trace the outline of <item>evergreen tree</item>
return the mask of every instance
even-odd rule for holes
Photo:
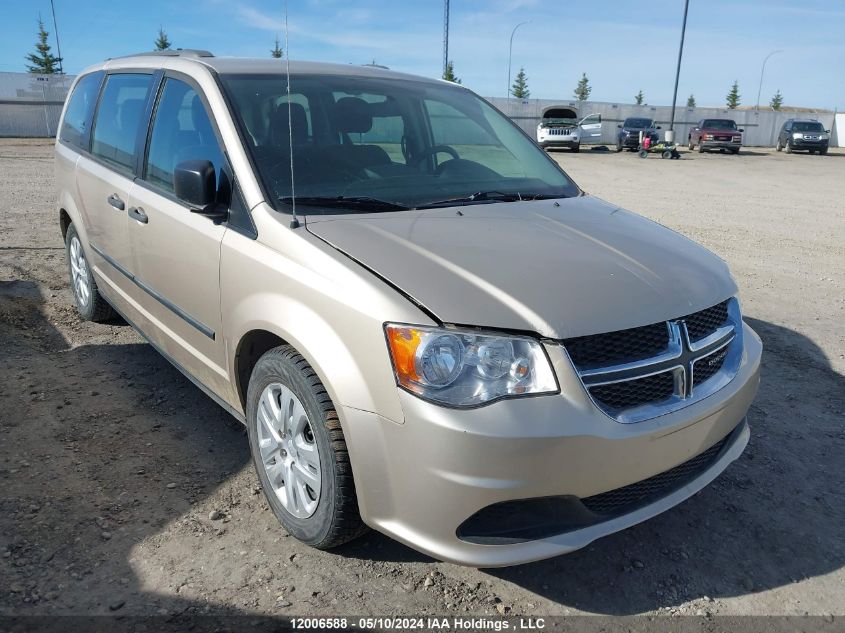
[[[172,43],[169,39],[165,31],[160,27],[158,37],[155,41],[155,50],[161,51],[170,49],[172,47]]]
[[[60,66],[61,58],[52,55],[50,46],[48,43],[48,32],[45,30],[43,22],[39,15],[38,24],[39,28],[38,37],[38,43],[35,44],[36,52],[26,55],[26,59],[31,63],[27,65],[28,72],[34,73],[53,74],[60,72]]]
[[[740,98],[741,96],[739,92],[738,86],[738,82],[739,81],[735,80],[726,98],[726,103],[729,109],[735,109],[741,103]]]
[[[690,95],[687,100],[687,107],[690,108],[695,108],[696,106],[696,102],[695,98],[693,94],[690,94]]]
[[[778,111],[780,110],[783,104],[783,97],[779,89],[772,98],[770,102],[770,106],[773,110]]]
[[[638,105],[643,105],[644,99],[644,95],[641,89],[634,98],[635,98],[635,103]]]
[[[523,68],[520,68],[520,70],[516,77],[512,86],[512,94],[515,98],[526,99],[530,97],[530,91],[527,85],[527,76]]]
[[[574,92],[574,96],[577,100],[582,101],[588,101],[592,88],[589,83],[586,73],[582,73],[582,76],[578,83]]]
[[[461,80],[455,75],[454,70],[453,61],[448,61],[445,72],[443,74],[443,79],[454,83],[461,84]]]
[[[277,59],[283,57],[283,51],[280,47],[280,44],[278,36],[275,39],[275,44],[274,48],[270,52],[272,57]]]

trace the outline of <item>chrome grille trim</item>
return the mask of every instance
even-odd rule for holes
[[[693,342],[687,330],[685,319],[695,315],[665,322],[669,330],[669,340],[665,351],[649,358],[581,370],[574,364],[584,387],[594,404],[607,415],[618,422],[627,424],[640,422],[673,412],[708,397],[728,384],[738,372],[742,351],[742,321],[738,302],[735,297],[727,301],[727,322],[703,338]],[[672,371],[675,383],[673,396],[658,402],[649,402],[623,409],[612,408],[595,397],[591,389],[599,386],[637,380]],[[708,378],[697,385],[694,384],[695,363],[704,362],[727,349],[727,353],[719,368]]]

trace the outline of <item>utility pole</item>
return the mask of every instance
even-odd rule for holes
[[[449,59],[448,47],[449,43],[449,28],[450,8],[450,4],[449,0],[444,0],[444,23],[443,46],[443,67],[441,76],[445,76],[447,70]]]
[[[56,38],[57,51],[57,55],[59,59],[59,73],[63,75],[63,65],[61,51],[60,47],[58,30],[57,26],[55,10],[54,6],[54,2],[55,1],[51,0],[51,8],[54,25],[54,30]]]
[[[685,4],[683,18],[681,35],[675,80],[673,96],[669,129],[666,134],[666,140],[669,142],[674,142],[674,124],[676,105],[678,86],[683,50],[686,24],[687,20],[689,0],[685,0]]]

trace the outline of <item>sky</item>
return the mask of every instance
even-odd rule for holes
[[[531,20],[515,32],[512,57],[513,75],[524,66],[531,97],[569,100],[581,73],[586,73],[592,86],[591,100],[631,103],[640,89],[649,105],[671,104],[684,0],[451,0],[449,56],[463,84],[486,97],[505,96],[508,82],[508,43],[514,25]],[[788,105],[845,110],[845,0],[691,0],[678,94],[681,105],[693,93],[699,106],[722,106],[733,81],[738,80],[742,105],[755,105],[763,60],[772,51],[763,79],[761,103],[766,104],[779,89]],[[284,0],[54,0],[65,72],[74,73],[110,57],[151,49],[161,26],[176,47],[208,49],[218,56],[268,56],[278,34],[284,47]],[[376,62],[397,70],[425,76],[440,76],[442,71],[443,0],[288,0],[290,58],[358,64]],[[49,0],[0,0],[0,71],[25,71],[24,56],[34,49],[39,14],[44,18],[55,55],[55,37]]]

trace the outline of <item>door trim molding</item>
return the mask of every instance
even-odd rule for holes
[[[200,332],[212,340],[215,340],[215,332],[210,328],[186,312],[177,305],[153,289],[128,270],[123,266],[92,243],[89,243],[90,247],[113,267],[137,286],[165,307],[171,311]]]

